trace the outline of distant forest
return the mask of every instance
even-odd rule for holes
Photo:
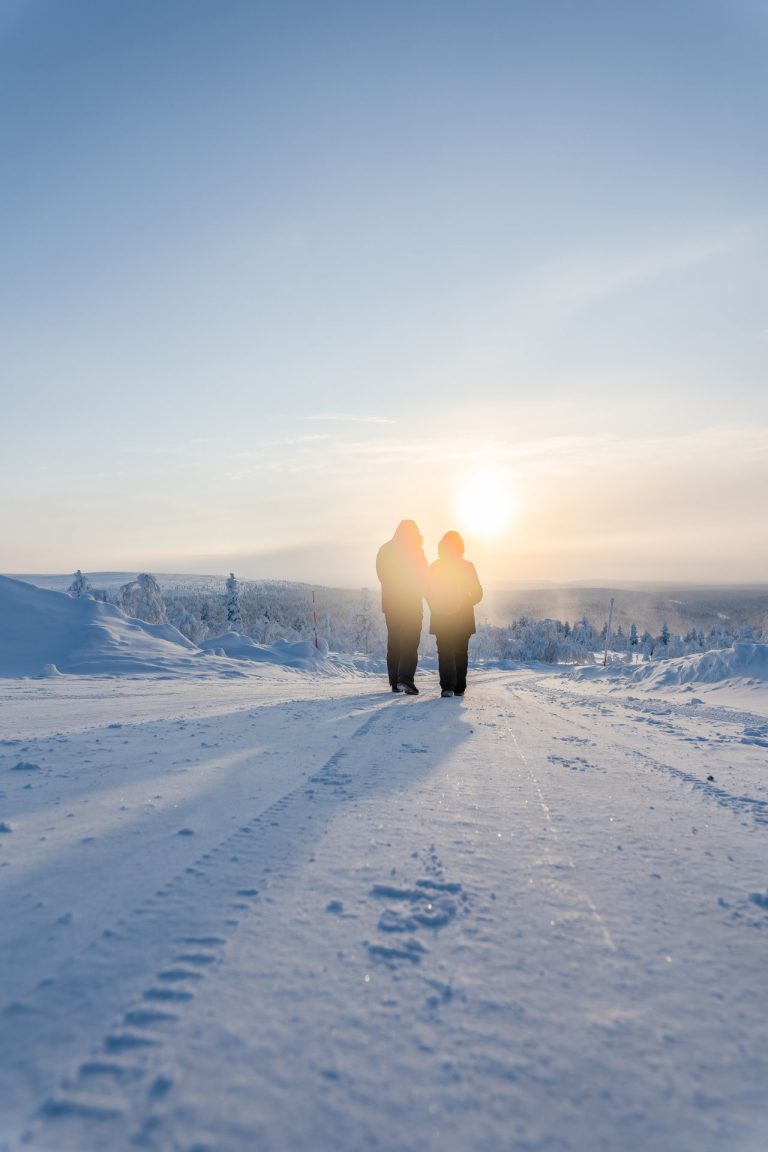
[[[672,657],[731,646],[735,641],[768,641],[768,586],[676,588],[669,585],[630,589],[612,589],[571,587],[512,591],[488,596],[478,609],[478,630],[470,651],[474,660],[591,663],[605,648],[610,597],[615,601],[607,647],[612,659],[637,661]],[[283,581],[254,581],[191,576],[159,577],[144,574],[122,585],[100,590],[79,572],[67,589],[72,595],[91,594],[118,604],[128,614],[154,623],[168,621],[195,643],[227,631],[238,631],[267,646],[278,640],[309,640],[333,651],[362,653],[379,659],[385,655],[386,632],[377,590],[349,590]],[[421,648],[424,655],[434,654],[434,639],[424,631]]]

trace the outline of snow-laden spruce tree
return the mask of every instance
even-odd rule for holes
[[[89,582],[82,572],[78,569],[75,574],[72,582],[67,590],[70,595],[77,598],[87,595],[92,591]]]
[[[151,574],[143,573],[138,575],[137,579],[122,586],[117,593],[116,602],[126,615],[154,624],[167,622],[167,617],[165,605],[160,588],[155,578]]]
[[[238,632],[242,631],[243,625],[239,594],[239,583],[232,571],[229,576],[226,582],[226,630]]]

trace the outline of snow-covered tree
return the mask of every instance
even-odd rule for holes
[[[154,624],[167,622],[166,608],[160,588],[155,578],[151,574],[141,573],[136,580],[123,585],[119,590],[116,599],[118,606],[129,616]]]
[[[355,640],[358,649],[366,654],[370,653],[372,645],[376,632],[376,621],[372,607],[370,594],[367,588],[363,588],[361,592],[360,609],[356,620],[357,628]]]
[[[87,595],[91,592],[91,586],[87,579],[79,569],[75,573],[72,582],[67,590],[70,595],[77,598]]]
[[[240,602],[239,583],[232,571],[226,582],[226,627],[227,631],[242,631],[243,623]]]
[[[170,618],[170,622],[185,636],[195,644],[199,644],[202,640],[206,638],[206,631],[205,626],[197,614],[193,613],[186,609],[182,608],[179,612]]]
[[[556,620],[541,620],[527,614],[507,625],[490,624],[480,616],[469,654],[474,661],[549,661],[566,664],[592,663],[597,653],[602,657],[601,628],[584,615],[571,624]],[[236,629],[260,643],[271,644],[278,640],[297,641],[312,636],[311,585],[274,580],[236,582],[241,625]],[[372,594],[367,607],[363,591],[332,588],[322,589],[322,615],[318,615],[318,626],[332,651],[348,653],[366,651],[370,658],[383,658],[386,647],[385,623]],[[659,636],[662,621],[634,624],[623,638],[619,625],[609,638],[609,652],[629,653],[632,659],[682,656],[708,649],[727,648],[737,640],[755,640],[764,626],[761,617],[758,628],[736,627],[724,616],[706,637],[699,626],[684,638],[670,631],[666,648]],[[164,596],[168,620],[194,641],[219,634],[232,626],[227,620],[227,599],[219,578],[206,585],[200,582],[165,589]],[[421,657],[430,658],[435,654],[434,638],[424,633],[420,643]]]

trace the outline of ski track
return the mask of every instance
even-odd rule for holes
[[[236,828],[200,853],[26,996],[5,1006],[5,1022],[14,1034],[15,1086],[27,1085],[2,1151],[87,1152],[138,1147],[185,1152],[300,1149],[462,1152],[492,1144],[519,1152],[646,1152],[757,1152],[768,1121],[763,1101],[768,1030],[752,999],[763,995],[756,949],[765,950],[768,910],[751,897],[765,890],[765,802],[708,782],[686,711],[589,697],[523,677],[474,673],[466,701],[390,697],[368,687],[355,701],[324,700],[349,730],[271,804],[239,815]],[[754,753],[736,732],[762,729],[762,718],[697,707],[695,724],[710,724],[707,754],[718,744],[743,758]],[[288,711],[294,736],[316,721],[317,710],[293,700]],[[690,770],[670,763],[669,740],[683,742]],[[706,924],[712,950],[702,956],[699,922]],[[87,1044],[74,1015],[94,1022]],[[737,816],[738,861],[730,855]],[[727,1106],[740,1100],[737,1120]]]

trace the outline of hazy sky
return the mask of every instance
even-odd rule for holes
[[[485,581],[597,579],[768,580],[768,0],[514,0],[263,3],[247,0],[0,0],[0,384],[0,572],[131,569],[222,572],[371,586],[375,550],[403,517],[419,521],[430,558],[443,531],[459,526]]]

